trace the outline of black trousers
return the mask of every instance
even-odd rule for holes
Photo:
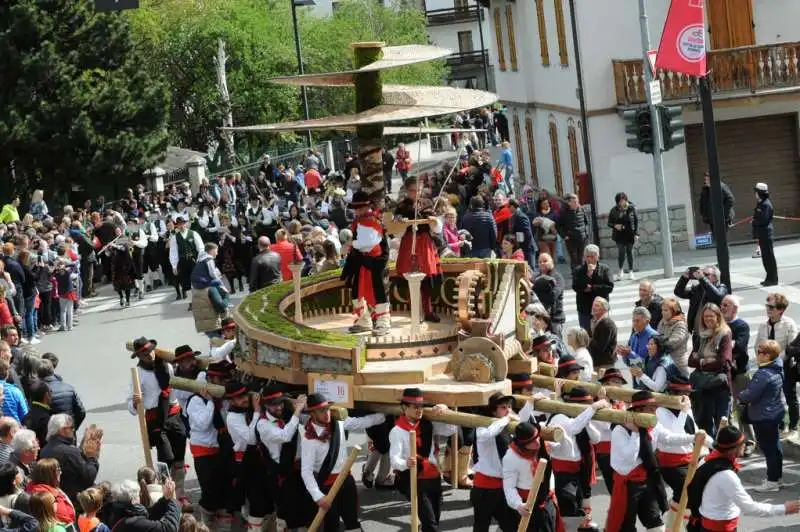
[[[796,389],[796,385],[798,381],[797,372],[797,368],[787,361],[783,368],[783,390],[788,408],[789,420],[789,430],[795,430],[798,426],[798,419],[800,416],[800,405],[798,402],[798,398]]]
[[[470,494],[470,501],[473,507],[474,514],[473,523],[473,532],[489,532],[492,520],[496,520],[499,528],[502,532],[515,532],[518,526],[519,518],[519,513],[510,508],[506,502],[503,488],[491,489],[478,488],[472,487]]]
[[[81,260],[80,271],[82,282],[82,297],[86,298],[92,293],[94,292],[94,278],[95,262],[91,262],[84,258]]]
[[[591,489],[582,482],[580,473],[563,473],[553,472],[555,483],[555,491],[561,515],[567,517],[584,517],[584,500],[591,497]]]
[[[597,465],[600,470],[609,495],[613,494],[613,478],[614,472],[610,462],[610,454],[597,453],[596,456]]]
[[[202,508],[210,513],[213,513],[225,507],[224,494],[224,487],[222,477],[222,470],[224,466],[222,462],[220,453],[216,453],[208,456],[194,456],[194,464],[201,493],[199,504]]]
[[[422,532],[438,532],[441,512],[442,496],[442,489],[441,478],[434,479],[418,479],[417,486],[418,514],[420,526]],[[399,492],[408,500],[410,500],[410,474],[408,470],[397,473],[395,480],[395,485]]]
[[[672,467],[660,467],[664,483],[672,489],[672,501],[679,504],[688,469],[688,465],[682,465],[684,466]]]
[[[531,518],[527,528],[527,532],[556,532],[559,512],[552,500],[548,498],[542,506],[535,506],[532,511]],[[518,512],[514,511],[515,518],[513,530],[517,530],[521,517]]]
[[[307,527],[316,514],[316,510],[307,504],[306,507],[313,512],[304,511],[303,505],[297,503],[310,498],[306,490],[301,477],[299,471],[293,471],[287,475],[280,475],[272,480],[272,484],[275,488],[273,492],[276,494],[277,513],[277,517],[285,521],[288,529]]]
[[[257,518],[261,518],[274,512],[274,503],[271,491],[266,480],[266,471],[260,461],[258,450],[255,446],[249,446],[245,452],[242,462],[233,461],[229,466],[232,476],[231,488],[228,492],[229,495],[227,509],[232,513],[239,510],[247,500],[250,515]]]
[[[150,443],[151,447],[156,447],[158,461],[164,462],[171,467],[177,462],[180,463],[184,462],[186,447],[186,433],[184,424],[179,413],[168,417],[164,422],[163,427],[149,430]]]
[[[359,510],[358,492],[353,475],[348,475],[325,517],[323,528],[323,532],[339,532],[339,525],[340,519],[344,524],[346,530],[356,530],[360,528],[360,522],[358,518]],[[321,486],[321,490],[326,494],[329,492],[330,486]]]
[[[178,263],[178,268],[176,280],[176,289],[180,289],[184,294],[191,290],[191,285],[190,276],[196,262],[187,259],[181,258]]]
[[[648,529],[663,526],[661,509],[659,507],[657,499],[651,491],[647,483],[636,483],[628,481],[628,501],[626,513],[621,529],[618,531],[607,531],[610,532],[636,532],[636,525],[637,517],[644,527]]]
[[[774,242],[772,237],[759,237],[758,242],[761,252],[761,260],[766,273],[765,281],[778,283],[778,273],[776,260],[774,252]]]

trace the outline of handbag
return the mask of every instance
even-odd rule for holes
[[[728,387],[728,377],[726,373],[718,372],[709,372],[698,370],[691,373],[690,380],[693,390],[698,391],[714,391]]]

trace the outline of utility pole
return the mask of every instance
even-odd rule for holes
[[[299,74],[304,75],[304,69],[302,60],[299,29],[298,25],[297,12],[298,0],[290,0],[292,4],[292,15],[295,43]],[[301,95],[304,111],[305,121],[310,119],[306,85],[301,85]],[[312,150],[313,146],[311,131],[308,129],[306,133],[308,148]],[[313,5],[313,2],[307,4],[302,2],[301,0],[300,5]]]
[[[480,3],[476,3],[475,10],[476,8],[477,21],[478,27],[482,61],[484,82],[486,91],[491,91],[492,89],[489,84],[488,67],[488,63],[489,57],[486,51],[483,29],[484,9]]]
[[[653,80],[654,82],[653,69],[650,64],[648,53],[651,49],[646,0],[639,0],[639,5],[641,37],[643,52],[643,70],[645,78],[645,87],[647,95],[647,101],[651,115],[651,119],[653,139],[653,160],[657,201],[657,208],[659,215],[662,254],[665,279],[674,276],[671,235],[665,185],[663,161],[663,131],[661,127],[661,120],[659,111],[656,105],[660,103],[661,96],[660,87],[656,96],[658,101],[654,101]]]

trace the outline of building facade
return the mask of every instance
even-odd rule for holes
[[[603,216],[613,205],[615,193],[625,191],[640,211],[641,254],[656,254],[661,252],[652,158],[627,147],[622,111],[645,103],[638,4],[629,0],[574,0],[576,28],[571,25],[570,0],[535,0],[516,2],[492,0],[489,9],[492,31],[496,87],[499,98],[507,105],[512,143],[520,172],[527,183],[561,194],[574,191],[585,197],[589,187],[578,175],[587,169],[583,154],[584,132],[588,133],[593,180],[604,252],[613,250]],[[777,215],[800,216],[800,166],[798,162],[798,113],[800,109],[800,27],[793,23],[800,14],[800,2],[789,0],[711,0],[706,9],[711,77],[722,175],[736,197],[736,220],[749,216],[754,206],[753,184],[760,181],[770,184]],[[664,154],[667,198],[675,249],[693,247],[696,234],[709,232],[699,214],[699,199],[706,163],[696,79],[663,70],[658,72],[665,105],[681,105],[686,126],[686,143]],[[648,5],[652,49],[657,48],[670,0],[649,0]],[[578,96],[573,31],[577,33],[578,50],[581,54],[587,123],[583,124]],[[779,237],[800,232],[799,222],[777,221],[776,230]],[[734,242],[750,239],[748,223],[733,227],[729,239]]]

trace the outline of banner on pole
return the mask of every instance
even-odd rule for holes
[[[656,67],[660,69],[669,70],[699,77],[705,76],[707,71],[705,36],[704,0],[671,0],[670,6],[660,43],[656,60]]]

